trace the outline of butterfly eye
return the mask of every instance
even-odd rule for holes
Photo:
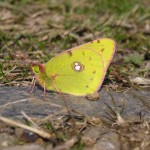
[[[38,73],[39,71],[39,66],[33,66],[32,69],[35,73]]]
[[[84,65],[79,62],[74,62],[72,66],[72,67],[75,72],[79,72],[83,71],[84,67]]]

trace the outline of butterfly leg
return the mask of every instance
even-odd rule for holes
[[[28,91],[30,92],[28,93],[32,93],[35,87],[35,83],[37,79],[38,78],[34,77],[33,78],[30,85],[27,90]]]
[[[44,98],[46,98],[46,83],[44,81]]]

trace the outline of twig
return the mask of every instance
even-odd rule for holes
[[[17,122],[7,118],[0,116],[0,121],[1,121],[7,124],[18,127],[29,130],[30,131],[35,133],[40,136],[44,138],[48,139],[52,136],[50,134],[42,130],[27,126],[27,125],[21,123],[17,123]]]

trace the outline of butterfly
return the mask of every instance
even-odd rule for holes
[[[70,49],[63,52],[54,57],[45,64],[40,64],[32,66],[32,70],[33,70],[35,74],[35,78],[34,83],[35,85],[35,80],[38,80],[39,84],[44,88],[44,93],[46,90],[50,90],[58,92],[72,94],[70,95],[82,96],[96,92],[99,90],[102,84],[108,68],[113,57],[115,52],[116,46],[115,41],[111,39],[107,38],[101,38],[103,39],[98,39],[79,46]]]

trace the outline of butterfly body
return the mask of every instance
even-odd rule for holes
[[[44,65],[33,66],[33,69],[41,86],[42,86],[48,90],[49,90],[76,95],[80,96],[82,95],[91,94],[97,91],[98,91],[101,86],[105,76],[106,72],[107,69],[113,56],[115,49],[115,44],[113,40],[109,39],[103,39],[99,40],[96,40],[71,49],[61,53],[55,57],[54,57]],[[105,45],[108,44],[107,46]]]

